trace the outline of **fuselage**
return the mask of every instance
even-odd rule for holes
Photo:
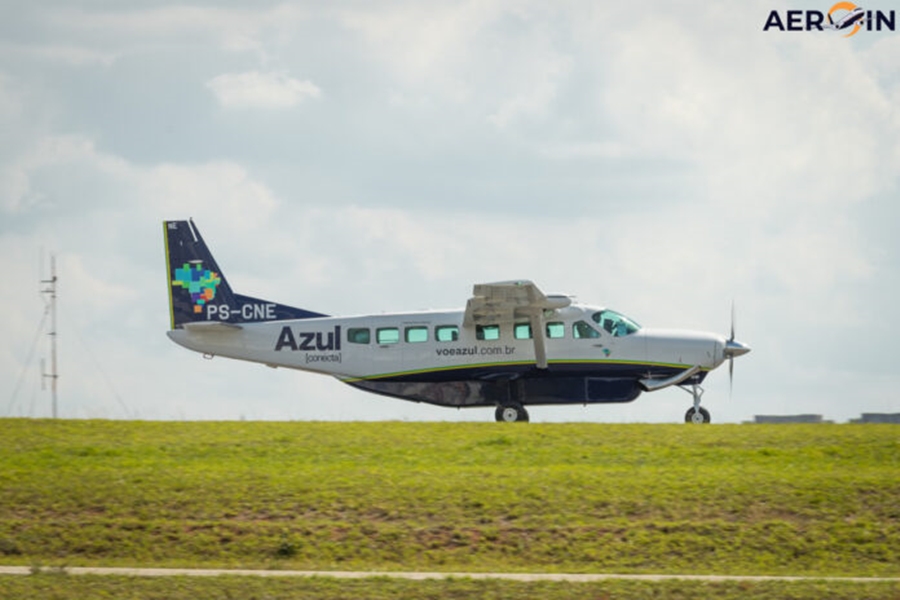
[[[545,325],[547,369],[535,367],[535,345],[528,321],[466,328],[463,310],[435,311],[245,323],[237,327],[173,329],[167,333],[173,341],[197,352],[331,375],[365,390],[411,400],[451,406],[495,405],[503,402],[511,384],[520,386],[516,393],[528,404],[575,402],[628,402],[641,394],[640,380],[666,379],[697,365],[700,369],[689,381],[697,383],[725,360],[726,338],[710,333],[614,327],[600,315],[608,314],[603,308],[573,304],[547,315]]]

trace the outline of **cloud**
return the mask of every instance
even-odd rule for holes
[[[485,2],[439,3],[427,5],[403,4],[395,6],[360,6],[335,12],[336,19],[364,43],[373,63],[386,72],[393,86],[391,99],[397,104],[409,107],[431,105],[461,107],[478,114],[479,120],[500,129],[505,129],[516,123],[547,118],[562,86],[569,80],[573,66],[569,42],[559,43],[559,38],[545,22],[562,18],[565,10],[546,7],[538,3],[520,3],[511,6],[503,2]]]
[[[15,181],[0,189],[17,191],[0,208],[0,268],[13,284],[0,301],[0,314],[16,317],[0,319],[0,337],[10,341],[0,354],[0,371],[10,390],[25,366],[25,358],[43,307],[37,299],[38,255],[56,252],[60,285],[60,327],[61,415],[68,417],[201,417],[216,411],[201,399],[187,404],[192,398],[174,382],[189,381],[192,362],[167,364],[171,349],[163,333],[166,321],[163,280],[161,220],[196,216],[201,224],[212,230],[226,230],[240,239],[263,239],[262,224],[269,224],[278,204],[271,191],[241,166],[223,160],[199,164],[137,164],[99,148],[91,138],[69,135],[40,138],[15,161],[5,166]],[[0,405],[11,414],[45,414],[45,403],[34,404],[33,377],[29,377],[12,406]],[[227,409],[234,419],[247,410],[238,404]],[[154,373],[170,374],[149,386]],[[233,248],[221,243],[226,257]],[[37,357],[29,365],[36,371]]]
[[[126,403],[146,417],[385,418],[490,419],[489,413],[447,411],[367,396],[323,377],[222,360],[207,361],[168,342],[159,220],[193,217],[237,290],[338,315],[463,305],[474,282],[530,277],[548,292],[572,292],[586,303],[605,303],[648,325],[726,331],[732,296],[739,309],[738,337],[755,348],[738,366],[734,403],[727,404],[727,376],[712,374],[707,398],[719,423],[793,405],[838,418],[878,406],[898,381],[888,362],[897,289],[896,194],[900,164],[900,38],[887,36],[867,46],[835,36],[767,35],[760,30],[768,8],[703,6],[668,8],[498,1],[254,9],[132,6],[102,9],[28,9],[29,42],[0,63],[0,267],[15,284],[0,302],[0,336],[10,341],[0,360],[0,380],[14,382],[42,307],[32,284],[39,245],[59,253],[62,293],[66,415],[122,416],[121,406],[91,404],[107,386],[73,343],[78,329],[112,375]],[[535,410],[537,419],[679,420],[690,400],[676,390],[645,396],[631,406]],[[209,105],[241,114],[228,119]]]
[[[287,4],[283,4],[268,8],[228,8],[212,6],[178,6],[144,7],[136,5],[110,10],[88,10],[66,6],[42,13],[37,10],[38,20],[45,21],[55,29],[69,30],[86,33],[92,37],[100,35],[107,37],[119,36],[124,40],[171,40],[181,37],[194,37],[198,35],[211,35],[224,41],[254,38],[272,30],[278,30],[304,19],[307,13],[305,9]]]
[[[220,105],[226,108],[243,109],[247,108],[272,109],[291,108],[310,98],[319,98],[322,93],[319,87],[308,80],[301,81],[281,73],[251,71],[242,73],[228,73],[217,76],[207,82],[206,86],[213,92]]]
[[[114,63],[118,57],[115,53],[106,52],[85,46],[73,45],[10,44],[0,44],[0,51],[26,59],[34,59],[48,63],[58,63],[73,67],[103,66],[108,67]]]
[[[15,228],[17,219],[26,219],[39,212],[47,224],[61,225],[59,219],[75,223],[93,215],[131,215],[129,220],[174,218],[205,214],[211,222],[233,222],[241,232],[267,220],[279,204],[270,189],[252,176],[244,167],[229,161],[211,161],[199,164],[182,164],[162,163],[147,166],[133,163],[119,156],[98,149],[91,138],[74,135],[56,135],[39,139],[18,158],[0,168],[0,187],[4,201],[0,206],[0,213],[6,213],[6,227]],[[59,231],[67,238],[73,232],[62,227]]]
[[[537,58],[521,62],[519,66],[522,72],[517,75],[516,80],[518,89],[511,97],[501,99],[499,108],[487,117],[488,122],[502,129],[519,118],[547,115],[550,106],[557,96],[560,84],[571,71],[571,57],[552,55],[546,58]]]

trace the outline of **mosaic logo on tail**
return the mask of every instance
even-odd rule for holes
[[[208,269],[204,269],[201,262],[193,263],[184,263],[182,268],[175,268],[172,286],[181,287],[189,292],[194,306],[194,313],[202,313],[202,307],[215,298],[217,288],[222,282],[220,275]]]

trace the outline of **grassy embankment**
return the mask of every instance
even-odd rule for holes
[[[807,426],[551,425],[392,423],[158,423],[2,420],[0,426],[0,562],[7,564],[229,567],[292,569],[683,573],[900,576],[900,428],[890,426],[814,425]]]

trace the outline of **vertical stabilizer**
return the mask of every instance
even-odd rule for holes
[[[201,322],[244,323],[310,318],[326,316],[322,314],[234,293],[232,289],[193,222],[182,220],[178,221],[164,221],[164,235],[167,264],[171,329],[182,328],[185,323]]]

